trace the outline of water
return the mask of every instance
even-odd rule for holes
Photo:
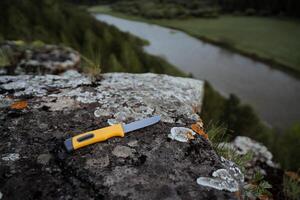
[[[102,21],[115,26],[121,30],[145,39],[149,41],[151,45],[144,47],[147,52],[154,55],[158,55],[163,57],[183,71],[190,73],[196,78],[209,81],[213,86],[216,89],[227,97],[230,93],[236,94],[244,103],[250,104],[264,121],[274,127],[282,129],[287,127],[296,121],[300,121],[300,80],[278,70],[272,68],[265,64],[261,63],[219,47],[203,42],[184,33],[176,30],[146,23],[127,20],[103,14],[97,14],[96,18]]]

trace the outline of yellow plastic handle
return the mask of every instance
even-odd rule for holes
[[[107,139],[118,136],[120,137],[124,137],[124,132],[123,127],[121,124],[117,124],[111,126],[84,133],[78,135],[68,139],[64,141],[66,149],[69,151],[75,150],[88,145],[107,140]]]

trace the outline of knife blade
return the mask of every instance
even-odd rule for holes
[[[64,141],[65,148],[70,152],[77,149],[81,148],[85,146],[99,142],[104,141],[110,138],[119,136],[120,137],[124,137],[125,133],[126,133],[140,129],[154,124],[160,121],[160,116],[152,116],[154,117],[147,118],[127,124],[123,125],[121,124],[117,124],[103,128],[95,130],[80,134],[76,136],[69,138]]]

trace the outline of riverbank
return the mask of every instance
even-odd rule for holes
[[[207,42],[220,46],[249,57],[253,59],[261,61],[298,77],[300,76],[300,42],[298,39],[298,35],[300,35],[300,27],[298,21],[289,21],[281,19],[260,17],[222,16],[216,19],[191,18],[187,19],[170,19],[151,20],[135,16],[131,16],[113,11],[107,6],[97,6],[89,8],[89,11],[93,13],[102,13],[137,21],[141,21],[181,30],[195,37]]]

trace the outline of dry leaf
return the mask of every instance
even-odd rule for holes
[[[25,100],[21,101],[19,101],[12,103],[10,107],[11,109],[15,109],[19,110],[24,109],[28,107],[28,102]]]
[[[286,171],[285,174],[286,175],[292,179],[292,180],[296,180],[296,181],[300,182],[300,177],[298,173],[290,171]]]
[[[271,198],[267,195],[260,195],[259,198],[261,200],[269,200]]]
[[[201,124],[197,122],[197,123],[191,125],[192,130],[194,131],[205,138],[208,139],[208,136],[201,127]]]
[[[234,193],[237,198],[238,199],[242,200],[243,198],[240,191],[238,191]]]

